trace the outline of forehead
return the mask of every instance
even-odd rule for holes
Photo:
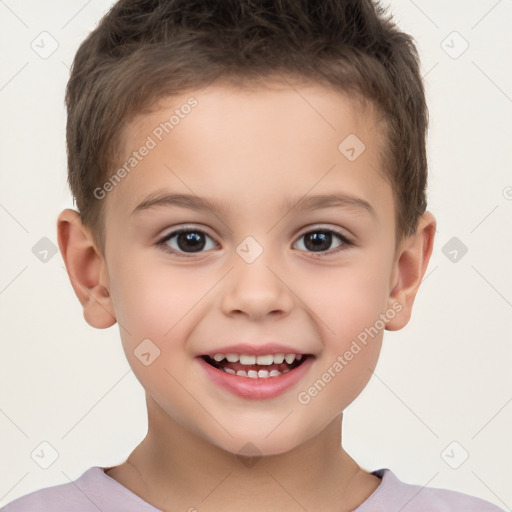
[[[133,154],[145,146],[152,148],[130,170],[129,174],[109,196],[110,207],[122,206],[126,216],[149,195],[157,191],[166,190],[211,197],[230,199],[228,207],[234,204],[252,206],[278,197],[286,199],[288,206],[293,199],[311,193],[326,192],[334,188],[365,197],[368,202],[378,202],[385,183],[381,159],[383,132],[378,115],[371,103],[364,104],[361,99],[321,85],[284,82],[270,82],[264,86],[237,88],[228,84],[211,85],[204,90],[192,91],[160,100],[151,113],[141,114],[127,125],[122,137],[122,164],[134,159]]]

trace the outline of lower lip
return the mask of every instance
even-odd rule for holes
[[[259,378],[254,378],[237,376],[218,369],[208,363],[201,357],[197,357],[199,364],[205,370],[207,375],[214,383],[235,394],[243,398],[257,400],[271,399],[280,395],[289,389],[301,379],[309,369],[313,362],[314,356],[308,356],[301,365],[287,372],[275,377]]]

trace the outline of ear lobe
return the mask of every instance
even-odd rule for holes
[[[388,307],[399,312],[386,323],[386,330],[392,331],[401,329],[409,322],[415,297],[427,268],[432,253],[436,227],[436,220],[430,212],[425,212],[419,220],[416,232],[405,240],[399,251],[393,272],[393,280],[391,284],[391,290],[388,301]]]
[[[58,244],[73,288],[82,306],[85,320],[93,327],[101,329],[109,327],[116,323],[112,301],[110,297],[108,278],[104,258],[96,248],[89,230],[82,224],[79,213],[70,209],[65,209],[58,215],[57,227]]]

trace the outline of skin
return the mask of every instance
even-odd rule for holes
[[[342,448],[341,427],[344,409],[362,392],[377,364],[384,328],[380,330],[307,405],[298,401],[298,393],[306,390],[348,349],[359,334],[385,314],[387,330],[399,330],[408,323],[416,294],[431,256],[437,221],[428,211],[421,218],[416,233],[404,239],[395,251],[394,203],[392,189],[381,173],[382,129],[372,108],[364,110],[347,95],[317,84],[266,83],[265,87],[238,89],[219,84],[162,101],[157,110],[133,119],[124,132],[125,155],[140,147],[154,128],[193,95],[199,103],[103,200],[107,202],[105,255],[94,245],[92,235],[74,210],[64,209],[58,217],[58,244],[87,323],[97,328],[106,328],[118,321],[125,354],[134,373],[146,391],[149,433],[124,463],[109,469],[107,474],[151,504],[163,510],[240,511],[353,510],[376,490],[381,481],[355,462]],[[272,400],[243,399],[211,383],[194,357],[227,344],[251,340],[255,345],[264,337],[316,356],[312,366],[297,385]],[[212,198],[230,207],[226,216],[175,207],[160,207],[131,215],[136,206],[157,189]],[[375,210],[375,217],[359,208],[337,207],[309,210],[283,210],[282,201],[337,191],[367,200]],[[156,242],[177,228],[203,229],[207,234],[204,251],[194,253],[175,238],[166,244],[190,257],[167,253]],[[320,228],[337,229],[353,243],[336,252],[342,243],[336,236],[317,253],[304,235]],[[355,161],[349,161],[337,148],[349,134],[356,134],[367,148]],[[133,354],[141,341],[148,338],[160,349],[160,355],[147,367]],[[249,235],[264,249],[251,265],[238,255],[236,248]],[[261,456],[250,466],[236,455],[250,441]]]

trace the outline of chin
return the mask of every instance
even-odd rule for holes
[[[252,459],[256,459],[261,457],[274,456],[284,454],[296,448],[307,440],[306,436],[301,437],[297,432],[292,432],[283,428],[278,433],[276,428],[276,431],[270,434],[268,429],[262,429],[259,427],[250,431],[246,429],[240,432],[231,432],[233,436],[222,440],[217,440],[209,439],[209,441],[221,449],[239,457],[243,460],[248,459],[247,465],[253,462]]]

